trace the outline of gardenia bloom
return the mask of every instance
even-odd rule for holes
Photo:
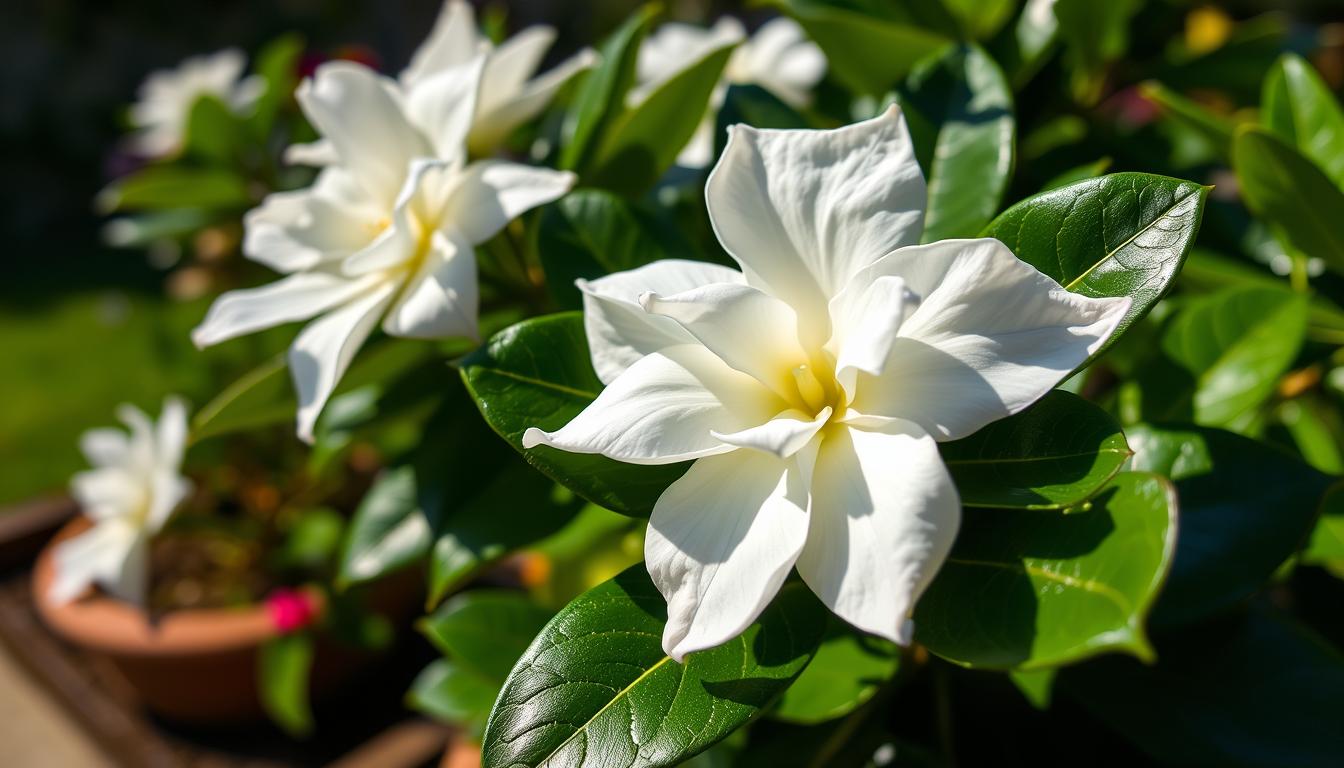
[[[194,56],[185,60],[174,70],[162,70],[151,73],[139,88],[138,100],[130,109],[130,122],[138,130],[131,138],[133,149],[142,156],[159,157],[178,151],[183,145],[187,123],[192,107],[201,96],[213,95],[238,112],[250,107],[266,88],[261,77],[253,76],[240,80],[245,64],[244,54],[236,49],[227,49],[211,55]]]
[[[145,601],[148,584],[149,539],[160,530],[191,489],[190,481],[179,474],[187,439],[187,414],[183,401],[170,397],[165,403],[157,426],[141,410],[125,404],[118,409],[118,417],[130,428],[130,434],[111,428],[90,430],[81,437],[81,449],[94,468],[74,476],[71,489],[85,517],[94,523],[92,528],[59,544],[54,551],[55,578],[47,596],[53,603],[71,602],[95,582],[119,599],[141,605]]]
[[[1093,299],[1068,292],[993,239],[950,240],[919,246],[927,194],[903,117],[894,106],[875,119],[833,131],[759,130],[736,125],[707,186],[707,205],[717,237],[742,270],[670,259],[582,284],[592,363],[606,387],[585,410],[553,434],[530,428],[522,441],[639,464],[695,463],[659,497],[649,521],[645,553],[649,573],[669,604],[663,646],[676,659],[734,638],[762,612],[792,568],[835,613],[858,628],[906,644],[912,637],[912,607],[949,552],[961,518],[959,497],[936,443],[960,438],[1029,406],[1100,348],[1129,308],[1129,298]]]
[[[299,396],[298,435],[311,442],[316,418],[360,346],[380,322],[388,335],[411,338],[477,337],[478,284],[474,247],[488,240],[519,214],[564,195],[574,183],[574,174],[494,160],[467,163],[465,140],[471,127],[486,58],[483,52],[461,66],[444,69],[409,90],[355,62],[327,62],[296,91],[299,105],[330,147],[333,159],[309,189],[273,194],[245,216],[244,254],[288,276],[270,285],[223,294],[191,336],[200,348],[285,323],[316,318],[299,333],[289,351],[288,362]]]
[[[598,59],[596,52],[587,47],[541,76],[532,77],[556,37],[556,30],[551,26],[537,25],[523,30],[497,47],[479,31],[472,6],[461,0],[447,0],[429,36],[413,56],[409,65],[399,76],[399,86],[410,99],[421,88],[431,87],[438,74],[467,64],[478,55],[485,55],[484,72],[467,140],[469,150],[473,156],[489,156],[519,126],[541,113],[561,87],[577,74],[595,65]],[[329,141],[290,147],[286,154],[287,161],[314,165],[325,165],[335,160]]]
[[[724,46],[741,43],[732,53],[711,99],[710,107],[691,140],[678,156],[678,164],[701,169],[713,160],[714,118],[730,84],[753,84],[761,86],[789,105],[799,109],[810,104],[812,90],[824,75],[827,63],[822,51],[807,38],[801,27],[789,17],[778,17],[763,24],[749,40],[740,21],[731,17],[723,17],[711,29],[675,22],[664,24],[644,41],[637,58],[637,78],[640,85],[631,91],[630,101],[637,104],[669,79]]]

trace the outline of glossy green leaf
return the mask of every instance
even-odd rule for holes
[[[1067,62],[1071,71],[1071,83],[1075,99],[1087,105],[1094,104],[1102,96],[1106,72],[1109,65],[1123,56],[1129,48],[1129,26],[1131,18],[1141,9],[1142,0],[1108,0],[1102,3],[1091,0],[1057,0],[1053,9],[1058,25],[1058,33],[1065,46]]]
[[[560,157],[560,168],[580,171],[586,169],[597,146],[615,118],[624,111],[626,96],[635,81],[638,50],[660,10],[656,4],[647,4],[634,14],[604,42],[600,49],[601,61],[584,78],[575,99]]]
[[[1154,624],[1173,625],[1198,620],[1228,608],[1260,588],[1301,545],[1314,523],[1318,501],[1330,479],[1287,454],[1257,441],[1215,428],[1137,425],[1127,431],[1134,454],[1130,467],[1162,474],[1174,480],[1181,505],[1181,528],[1172,572],[1153,615]]]
[[[586,183],[636,197],[651,188],[674,163],[680,151],[692,137],[703,118],[711,96],[737,43],[726,43],[706,52],[614,118],[599,142],[583,176]]]
[[[954,478],[963,503],[968,506],[1031,509],[1061,509],[1077,505],[1094,495],[1117,474],[1131,453],[1118,423],[1102,409],[1077,396],[1061,391],[1053,391],[1022,413],[998,421],[961,440],[940,444],[941,456]]]
[[[1058,44],[1058,22],[1053,12],[1054,0],[1026,0],[1014,23],[1011,32],[999,35],[990,43],[992,52],[1011,80],[1015,88],[1020,89],[1034,77],[1050,58]]]
[[[1058,673],[1058,669],[1043,669],[1034,671],[1018,672],[1011,672],[1009,676],[1011,681],[1034,708],[1044,711],[1049,709],[1053,700],[1054,684]]]
[[[851,90],[868,95],[881,95],[899,83],[921,59],[937,52],[951,41],[946,35],[917,25],[911,18],[901,18],[901,4],[886,4],[880,7],[891,16],[868,14],[820,0],[770,0],[771,4],[796,19],[826,54],[830,71]]]
[[[1314,162],[1337,187],[1344,190],[1344,112],[1332,91],[1309,62],[1295,54],[1284,54],[1266,76],[1262,100],[1262,112],[1266,127]]]
[[[1344,753],[1344,729],[1339,728],[1340,691],[1344,691],[1344,658],[1323,640],[1287,618],[1262,608],[1230,620],[1171,635],[1158,644],[1158,663],[1152,667],[1121,658],[1100,659],[1060,672],[1057,688],[1163,765],[1261,768],[1265,766],[1334,767]]]
[[[1344,420],[1328,401],[1318,393],[1307,392],[1279,404],[1274,410],[1274,418],[1285,427],[1302,457],[1309,465],[1327,474],[1338,475],[1344,474],[1344,450],[1340,449],[1344,441]]]
[[[1302,556],[1303,563],[1328,566],[1344,579],[1344,485],[1338,484],[1329,489],[1321,501],[1318,518]]]
[[[489,425],[536,468],[590,501],[624,514],[647,515],[664,489],[684,472],[689,464],[650,466],[624,464],[601,456],[570,453],[543,446],[523,451],[520,437],[530,426],[553,431],[565,425],[597,396],[603,386],[592,369],[581,313],[573,312],[531,319],[506,329],[461,363],[463,379]]]
[[[297,736],[305,735],[313,729],[313,718],[309,701],[309,683],[314,655],[314,640],[306,631],[275,637],[262,644],[258,656],[257,683],[262,705],[272,720],[290,734]]]
[[[900,100],[929,189],[923,240],[927,242],[975,235],[995,216],[1013,168],[1015,124],[1010,86],[995,62],[980,47],[966,45],[948,49],[944,55],[917,67],[900,92]]]
[[[158,165],[147,167],[114,182],[98,194],[97,205],[104,212],[177,208],[242,209],[252,206],[256,201],[245,179],[231,170],[220,168],[194,168],[170,165]]]
[[[1153,656],[1144,628],[1146,617],[1168,572],[1176,542],[1176,496],[1167,479],[1146,473],[1121,473],[1086,508],[1068,516],[1020,510],[965,510],[956,544],[914,612],[916,640],[947,660],[969,667],[1026,670],[1050,667],[1109,651],[1122,651],[1147,660]]]
[[[1212,112],[1203,106],[1155,81],[1150,81],[1141,85],[1140,92],[1145,98],[1159,106],[1164,116],[1192,131],[1209,143],[1223,160],[1227,161],[1230,157],[1235,125],[1232,120]]]
[[[844,716],[870,700],[881,685],[894,675],[900,661],[899,648],[890,642],[873,636],[861,634],[832,617],[825,638],[816,651],[810,664],[784,694],[769,715],[774,719],[803,724],[814,724]]]
[[[1320,258],[1335,272],[1344,272],[1344,229],[1339,225],[1344,219],[1344,194],[1324,172],[1294,148],[1267,131],[1247,126],[1237,132],[1233,145],[1233,164],[1245,203],[1256,214],[1280,229],[1293,246],[1307,256]]]
[[[745,634],[715,649],[691,654],[683,665],[666,656],[660,646],[667,606],[640,564],[572,601],[543,629],[509,677],[491,715],[483,746],[484,766],[564,766],[584,764],[589,757],[624,766],[672,766],[700,752],[749,721],[794,681],[821,643],[828,612],[802,583],[789,583]]]
[[[1195,420],[1203,425],[1243,429],[1254,419],[1256,409],[1273,394],[1279,378],[1295,360],[1305,334],[1308,315],[1308,297],[1283,288],[1253,287],[1232,289],[1193,300],[1179,312],[1163,333],[1162,348],[1166,355],[1196,379],[1193,403]]]
[[[407,704],[414,709],[450,725],[464,726],[477,735],[481,733],[499,690],[499,682],[490,680],[474,670],[446,659],[438,659],[428,665],[413,681],[407,695]]]
[[[1133,322],[1145,315],[1163,294],[1181,266],[1198,231],[1208,191],[1206,187],[1172,178],[1138,173],[1117,173],[1042,193],[1015,204],[992,221],[983,234],[1003,241],[1020,258],[1053,278],[1070,291],[1093,297],[1130,296],[1134,303],[1107,344],[1113,343]]]
[[[693,258],[693,247],[679,231],[643,208],[611,192],[595,189],[584,189],[573,192],[547,207],[541,219],[539,234],[539,250],[549,289],[564,309],[582,308],[581,292],[573,285],[576,279],[594,279],[614,272],[633,269],[661,259],[678,258]]]
[[[536,605],[524,593],[501,590],[473,590],[454,597],[418,623],[418,628],[445,656],[501,685],[534,638],[551,617],[552,613]]]

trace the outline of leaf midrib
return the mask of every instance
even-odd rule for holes
[[[1095,451],[1045,456],[986,459],[944,459],[944,463],[948,466],[1010,464],[1022,464],[1038,462],[1058,461],[1077,458],[1098,457],[1108,454],[1114,454],[1122,456],[1132,455],[1132,451],[1127,449],[1107,448]]]
[[[622,700],[638,685],[666,663],[672,660],[670,656],[665,655],[635,679],[618,692],[604,705],[581,725],[560,744],[543,758],[537,765],[545,765],[564,749],[608,710],[618,702]]]
[[[1104,597],[1121,609],[1127,615],[1134,613],[1134,607],[1122,593],[1110,586],[1090,579],[1084,579],[1057,573],[1026,563],[1022,563],[986,560],[974,560],[966,558],[949,557],[946,562],[963,565],[996,568],[1004,570],[1021,572],[1030,575],[1037,575],[1048,580]]]
[[[493,367],[483,369],[492,374],[534,386],[555,391],[575,397],[579,397],[591,401],[598,397],[598,393],[592,392],[537,378],[522,375],[506,369]]]
[[[1157,222],[1167,217],[1189,197],[1198,194],[1198,187],[1188,194],[1174,200],[1172,204],[1135,233],[1107,253],[1099,260],[1064,286],[1067,291],[1074,292],[1079,283],[1085,279],[1093,272],[1108,261],[1114,258],[1119,251],[1131,243],[1138,237],[1153,228]]]

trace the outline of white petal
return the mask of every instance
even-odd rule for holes
[[[341,162],[372,197],[390,206],[400,188],[409,163],[413,158],[432,155],[432,149],[425,137],[408,121],[403,103],[396,90],[396,83],[359,64],[343,61],[321,64],[313,77],[302,82],[296,92],[296,97],[305,114],[324,138],[330,142]]]
[[[627,105],[637,105],[672,78],[723,48],[741,43],[745,36],[745,29],[737,19],[725,15],[710,29],[679,22],[663,23],[653,34],[648,36],[640,47],[637,60],[637,86],[627,94]]]
[[[960,501],[933,439],[913,422],[892,423],[887,434],[843,427],[829,431],[822,442],[811,479],[812,509],[807,543],[797,561],[798,572],[811,588],[836,614],[858,628],[904,644],[910,642],[909,614],[951,549],[960,521]]]
[[[156,459],[159,467],[174,471],[180,467],[185,453],[188,436],[188,423],[186,403],[179,397],[171,396],[166,398],[156,428]]]
[[[860,374],[853,408],[866,414],[914,420],[940,440],[962,438],[993,421],[1021,411],[1041,397],[1089,357],[1109,337],[1130,306],[1129,298],[1095,299],[1064,291],[1054,280],[1016,258],[1003,244],[991,239],[944,241],[889,253],[874,270],[903,276],[911,290],[921,297],[920,305],[901,326],[881,378]]]
[[[286,323],[308,319],[360,295],[382,279],[378,274],[356,279],[320,272],[300,272],[264,286],[227,292],[215,300],[202,323],[192,331],[192,341],[199,349],[243,335]]]
[[[244,218],[245,232],[243,251],[251,259],[284,274],[313,268],[325,262],[339,261],[365,247],[373,239],[382,223],[383,209],[373,206],[365,191],[343,168],[333,167],[322,170],[312,188],[270,194],[259,207],[249,210]]]
[[[714,437],[728,444],[767,452],[779,458],[791,457],[806,447],[827,423],[833,411],[829,406],[824,408],[814,417],[810,417],[803,411],[791,410],[779,415],[762,425],[730,434],[714,432]]]
[[[425,244],[423,226],[430,210],[436,210],[439,206],[436,200],[442,200],[442,191],[450,176],[452,165],[447,161],[424,158],[417,158],[411,162],[405,180],[394,204],[388,226],[365,248],[346,259],[340,267],[345,275],[353,277],[390,269],[414,259]]]
[[[575,75],[593,67],[599,60],[598,53],[586,47],[539,77],[522,85],[520,90],[509,94],[483,89],[468,142],[472,155],[488,156],[519,126],[541,113],[559,89]]]
[[[298,395],[297,432],[301,440],[312,443],[313,429],[319,414],[359,348],[376,325],[381,314],[393,297],[395,286],[383,282],[306,326],[295,339],[288,353],[288,363]]]
[[[146,559],[132,557],[139,544],[138,530],[118,519],[99,523],[79,535],[61,542],[53,550],[54,579],[47,596],[48,600],[57,604],[66,603],[80,596],[87,588],[96,583],[101,584],[118,596],[133,602],[142,602],[147,581]]]
[[[731,451],[736,448],[715,438],[713,432],[731,433],[760,424],[786,407],[755,380],[732,369],[707,350],[697,345],[672,346],[642,358],[607,386],[591,404],[559,431],[548,433],[536,428],[528,429],[523,438],[523,448],[545,445],[576,453],[599,454],[632,464],[667,464]]]
[[[663,649],[680,663],[688,653],[717,646],[740,634],[756,618],[777,593],[807,537],[807,481],[796,462],[753,451],[738,452],[701,459],[662,493],[651,515],[645,543],[645,557],[649,573],[668,603],[668,617],[663,636]]]
[[[709,178],[706,194],[709,213],[719,240],[741,265],[749,283],[789,302],[799,313],[801,323],[816,337],[807,341],[821,344],[827,337],[826,303],[859,270],[894,248],[919,242],[926,196],[924,183],[902,113],[894,106],[875,119],[834,130],[760,130],[740,125],[731,127],[727,147]]]
[[[573,187],[577,177],[572,173],[494,160],[475,162],[464,170],[449,200],[444,221],[462,233],[472,245],[483,243],[502,229],[510,221],[528,210],[560,198]]]
[[[858,274],[843,291],[830,302],[829,311],[832,321],[832,337],[827,347],[836,357],[836,377],[852,399],[858,372],[864,372],[876,376],[881,374],[901,326],[917,305],[918,299],[907,287],[903,278],[892,275],[872,275],[871,269],[865,269]]]
[[[384,320],[383,329],[388,335],[410,338],[433,339],[455,337],[477,338],[478,285],[475,252],[471,244],[459,237],[453,238],[441,230],[431,234],[428,249],[417,272],[410,280]]]
[[[322,139],[313,142],[289,145],[284,151],[282,158],[286,164],[320,167],[335,164],[340,161],[334,147],[330,142]]]
[[[143,479],[125,467],[110,467],[76,473],[71,479],[70,490],[85,516],[96,521],[123,516],[128,512],[142,508],[147,501],[146,494],[148,490],[143,483]]]
[[[472,128],[486,55],[482,52],[465,63],[444,70],[417,82],[409,90],[406,97],[406,112],[409,119],[432,144],[435,157],[455,162],[465,161],[467,136]]]
[[[584,295],[585,329],[593,365],[601,381],[609,384],[622,372],[644,356],[668,346],[695,342],[694,338],[673,319],[646,313],[639,303],[639,297],[648,292],[671,295],[714,283],[742,283],[743,277],[739,271],[711,263],[667,258],[632,270],[623,271],[590,281],[580,280],[576,283]]]
[[[556,29],[546,25],[535,25],[520,31],[499,45],[492,53],[484,75],[482,87],[483,95],[488,94],[487,98],[508,98],[518,93],[536,70],[556,37]]]
[[[402,85],[409,87],[422,80],[449,68],[463,64],[477,54],[484,40],[477,29],[473,8],[462,0],[446,0],[429,35],[412,56],[410,63],[400,76]]]
[[[90,463],[95,466],[105,466],[119,464],[125,460],[129,448],[128,439],[125,433],[113,428],[101,428],[85,431],[80,438],[80,449]]]
[[[672,318],[731,367],[752,376],[782,396],[788,397],[797,390],[793,370],[810,362],[799,342],[798,316],[789,305],[752,287],[732,284],[713,284],[665,297],[650,292],[641,297],[641,304],[648,313]]]
[[[766,22],[756,32],[735,54],[732,68],[734,77],[742,81],[760,84],[786,102],[796,107],[805,107],[810,101],[811,91],[823,77],[827,66],[826,58],[818,46],[808,40],[801,26],[791,18],[782,16]]]

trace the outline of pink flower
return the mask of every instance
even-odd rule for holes
[[[274,625],[280,632],[285,634],[297,631],[306,627],[313,621],[316,615],[316,608],[311,597],[302,591],[286,588],[274,590],[265,600],[266,609]]]

